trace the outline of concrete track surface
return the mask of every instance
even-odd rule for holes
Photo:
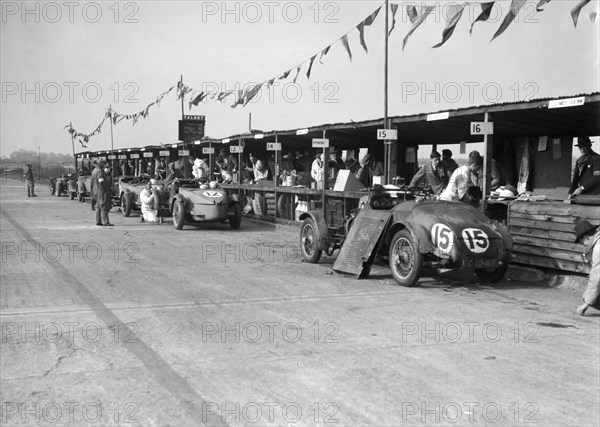
[[[2,181],[0,221],[2,250],[0,298],[1,344],[0,420],[2,425],[106,426],[287,425],[347,426],[438,425],[490,425],[597,426],[600,418],[600,350],[599,313],[591,309],[586,318],[575,315],[582,291],[516,280],[490,285],[479,284],[469,273],[453,277],[426,274],[415,288],[397,287],[385,265],[375,266],[365,281],[331,272],[333,258],[326,257],[316,266],[300,261],[297,233],[292,229],[274,228],[244,219],[240,230],[231,230],[228,224],[211,224],[174,229],[170,218],[162,225],[140,223],[137,216],[126,218],[115,209],[109,214],[114,227],[97,227],[89,204],[50,196],[46,186],[38,185],[38,198],[27,198],[22,182]]]

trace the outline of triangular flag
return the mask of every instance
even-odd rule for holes
[[[539,1],[536,7],[536,11],[539,12],[543,11],[544,9],[540,8],[547,3],[548,3],[552,0],[539,0]]]
[[[416,6],[412,5],[408,5],[410,6],[407,6],[407,14],[409,19],[411,23],[414,23],[418,16],[418,12],[417,11]]]
[[[360,42],[365,51],[368,53],[368,49],[365,42],[364,37],[364,22],[362,22],[357,25],[358,32],[359,31]]]
[[[573,21],[575,27],[577,27],[578,19],[580,12],[584,6],[588,4],[591,0],[582,0],[572,9],[571,14]]]
[[[435,8],[435,6],[421,6],[421,14],[413,20],[413,24],[403,41],[403,51],[408,40],[415,30],[424,22],[426,18]]]
[[[234,91],[224,91],[226,92],[221,92],[217,97],[217,101],[223,101],[230,95],[234,93]]]
[[[331,47],[331,45],[321,51],[319,59],[319,62],[323,65],[322,58],[327,55]]]
[[[316,55],[312,56],[314,57],[311,57],[308,69],[306,75],[308,80],[309,79],[310,79],[311,70],[312,70],[313,63],[316,57]]]
[[[448,6],[447,23],[446,27],[443,31],[443,36],[442,41],[432,48],[437,48],[443,45],[452,35],[463,13],[466,4],[464,3],[460,5],[458,4],[451,4]]]
[[[283,74],[279,79],[280,80],[286,79],[289,75],[291,71],[291,69],[289,70],[284,73]]]
[[[365,26],[369,26],[373,24],[374,21],[378,15],[382,6],[381,6],[376,10],[369,16],[364,20],[364,24]]]
[[[388,37],[390,35],[395,27],[396,21],[395,17],[399,6],[398,4],[390,4],[392,13],[392,24],[391,28],[388,33]]]
[[[495,2],[493,0],[492,2],[482,3],[481,5],[482,11],[472,24],[470,29],[470,33],[472,33],[473,27],[476,22],[481,21],[487,21],[489,18]]]
[[[268,81],[268,85],[271,86],[274,84],[275,78],[273,78]]]
[[[505,31],[515,18],[522,7],[526,2],[526,0],[512,0],[508,14],[505,17],[501,25],[497,31],[492,38],[490,42],[499,36]]]
[[[262,84],[258,84],[255,86],[246,93],[245,100],[242,106],[246,106],[258,93],[262,86]]]
[[[120,115],[120,114],[115,112],[111,112],[112,116],[112,120],[113,124],[116,124],[117,122],[117,120]]]
[[[342,36],[341,40],[349,56],[350,60],[352,60],[352,55],[348,42],[348,38],[346,33],[344,36]]]
[[[293,80],[294,85],[295,84],[300,73],[301,67],[302,64],[296,68],[297,73],[296,74],[296,75]]]

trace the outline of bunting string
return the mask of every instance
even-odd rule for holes
[[[380,5],[376,10],[332,43],[293,67],[261,83],[246,85],[243,89],[208,92],[195,89],[185,84],[181,80],[157,96],[155,100],[149,104],[143,109],[133,114],[123,114],[110,108],[104,115],[98,126],[89,134],[85,134],[75,129],[71,123],[65,127],[73,139],[77,139],[83,148],[87,148],[90,139],[101,132],[106,120],[111,120],[114,126],[125,120],[131,120],[133,126],[142,118],[147,119],[153,106],[159,107],[162,99],[175,89],[177,100],[186,100],[190,110],[208,99],[224,102],[233,95],[235,99],[230,108],[244,107],[255,98],[263,86],[273,86],[276,80],[285,80],[293,76],[292,80],[295,84],[302,74],[302,70],[306,68],[304,75],[309,82],[317,59],[321,65],[333,46],[339,42],[347,53],[350,61],[354,58],[348,35],[353,31],[357,30],[360,45],[368,55],[368,48],[365,38],[365,28],[371,26],[384,5]],[[446,14],[446,24],[442,32],[442,40],[431,48],[438,48],[444,45],[452,36],[463,14],[464,10],[472,2],[451,3]],[[415,31],[425,22],[428,15],[433,12],[438,5],[428,6],[423,4],[419,7],[407,4],[406,13],[411,26],[403,39],[402,50],[406,47],[408,41]],[[490,42],[502,35],[515,19],[527,0],[512,0],[508,12]],[[481,11],[470,26],[469,33],[472,34],[474,25],[478,22],[485,22],[489,20],[494,6],[500,2],[494,1],[479,3]],[[580,0],[570,13],[574,26],[577,27],[580,14],[583,8],[590,3],[590,0]],[[391,35],[396,26],[396,15],[399,9],[400,5],[396,3],[390,3],[391,19],[391,26],[387,35]],[[538,0],[536,11],[542,13],[552,0]],[[594,23],[596,19],[597,11],[589,13],[590,21]]]

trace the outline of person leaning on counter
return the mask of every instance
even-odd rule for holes
[[[594,195],[600,195],[600,155],[594,152],[591,147],[592,142],[588,136],[581,136],[577,138],[578,143],[575,145],[580,149],[581,156],[576,162],[571,185],[567,199],[565,202],[569,202],[571,198],[581,194]]]

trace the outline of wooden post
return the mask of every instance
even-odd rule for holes
[[[485,134],[484,137],[483,169],[482,197],[481,208],[483,212],[486,208],[486,197],[488,194],[489,189],[491,185],[492,160],[493,150],[493,135],[489,135]],[[484,122],[490,122],[492,118],[490,113],[486,112],[484,114]]]

